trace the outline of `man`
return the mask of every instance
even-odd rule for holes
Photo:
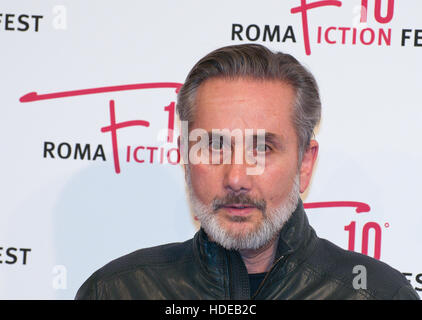
[[[249,44],[221,48],[205,56],[192,69],[178,95],[177,111],[181,120],[188,122],[188,134],[200,129],[206,142],[195,154],[191,152],[195,141],[183,134],[179,146],[185,157],[184,169],[192,209],[202,227],[191,240],[140,250],[113,261],[96,272],[85,282],[76,295],[77,299],[392,299],[418,299],[418,296],[404,276],[384,263],[360,254],[343,250],[326,240],[320,239],[309,224],[299,195],[308,187],[318,152],[318,143],[312,139],[313,131],[320,118],[321,108],[317,85],[312,75],[292,56],[281,53],[274,53],[262,46]],[[223,133],[222,129],[252,133],[247,137],[252,143],[247,147]],[[358,265],[366,270],[366,282],[356,287],[354,269]],[[247,171],[258,162],[262,166],[258,175]],[[255,156],[255,162],[241,161],[247,158],[247,154]],[[256,132],[264,130],[264,142]],[[203,161],[211,154],[213,161]],[[219,134],[212,134],[218,129]]]

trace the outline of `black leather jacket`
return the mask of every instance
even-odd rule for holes
[[[407,279],[399,272],[384,263],[363,255],[341,249],[329,241],[317,237],[309,223],[300,200],[298,207],[280,233],[275,262],[253,297],[250,296],[249,281],[247,271],[240,254],[236,251],[230,251],[213,242],[209,241],[204,231],[200,229],[191,240],[181,243],[175,243],[139,250],[115,260],[95,272],[82,286],[77,293],[76,299],[262,299],[419,299],[418,295],[410,285]],[[367,289],[354,289],[352,280],[358,275],[353,273],[353,269],[357,264],[366,267]]]

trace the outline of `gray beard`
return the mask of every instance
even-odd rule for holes
[[[230,230],[224,229],[218,222],[215,203],[220,201],[216,200],[211,204],[207,205],[201,202],[196,196],[192,187],[189,166],[187,166],[186,180],[191,208],[209,238],[229,250],[240,250],[251,249],[255,250],[263,247],[276,237],[284,225],[289,219],[297,206],[300,195],[299,188],[299,174],[297,174],[291,190],[285,201],[279,207],[267,211],[265,208],[261,210],[263,217],[259,224],[247,233],[236,233]],[[243,217],[235,217],[232,221],[242,223]]]

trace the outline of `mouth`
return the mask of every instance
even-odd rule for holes
[[[242,216],[247,215],[251,213],[253,209],[256,209],[256,207],[252,205],[246,204],[228,204],[222,206],[229,214],[234,215]]]

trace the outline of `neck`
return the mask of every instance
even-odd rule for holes
[[[248,272],[247,274],[268,272],[274,262],[277,245],[278,236],[276,237],[266,245],[258,249],[254,250],[250,249],[240,250],[239,252],[244,262]]]

